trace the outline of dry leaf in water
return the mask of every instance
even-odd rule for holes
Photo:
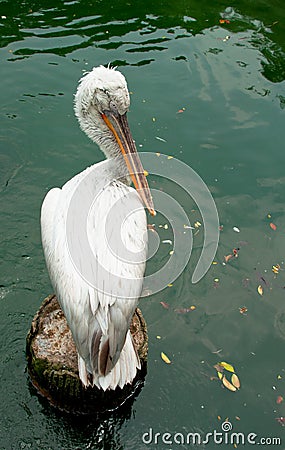
[[[228,371],[234,373],[235,371],[234,367],[230,364],[226,362],[221,362],[218,364]]]
[[[161,357],[163,361],[167,364],[171,364],[171,360],[169,359],[165,353],[161,352]]]
[[[270,225],[271,229],[275,231],[277,228],[277,226],[273,223],[271,221]]]
[[[224,259],[226,263],[233,258],[234,255],[230,254],[225,256],[224,255]]]
[[[261,295],[262,297],[263,293],[263,289],[261,285],[259,285],[257,289],[257,290],[260,296]]]
[[[238,389],[240,389],[240,381],[237,375],[235,374],[233,374],[231,378],[231,382],[235,388],[236,387]]]
[[[229,390],[234,392],[235,390],[236,392],[236,387],[231,384],[225,377],[225,375],[222,380],[223,383],[225,387]]]
[[[216,372],[223,372],[224,368],[219,364],[215,364],[213,367],[218,371]]]
[[[169,304],[165,302],[161,301],[160,304],[164,307],[162,308],[169,309]]]

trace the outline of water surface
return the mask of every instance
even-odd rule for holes
[[[277,397],[285,393],[284,347],[285,343],[284,260],[285,109],[284,6],[282,1],[228,2],[193,1],[129,2],[81,1],[0,2],[1,58],[1,152],[0,176],[1,234],[0,250],[2,255],[0,289],[1,396],[0,449],[124,449],[171,448],[159,441],[148,446],[142,443],[142,434],[152,428],[158,432],[210,432],[221,427],[221,422],[228,418],[237,432],[254,432],[260,436],[283,436],[284,430],[275,418],[285,416],[285,403],[276,404]],[[25,359],[25,337],[33,317],[44,297],[52,291],[44,261],[40,241],[39,212],[44,195],[52,186],[59,186],[89,165],[102,159],[101,151],[86,138],[80,130],[73,113],[73,98],[78,79],[95,65],[109,63],[118,66],[128,80],[131,97],[130,124],[139,149],[171,155],[190,165],[204,180],[214,197],[223,229],[214,265],[197,285],[191,283],[192,273],[201,250],[203,230],[194,239],[193,253],[187,267],[171,287],[142,301],[141,306],[149,328],[149,362],[146,383],[132,407],[100,421],[75,421],[59,414],[39,399],[29,385]],[[213,367],[220,359],[234,364],[243,385],[239,393],[232,393],[221,387]],[[197,206],[180,191],[177,199],[187,212],[192,223],[201,219]],[[223,266],[224,256],[239,248],[239,257]],[[192,313],[180,314],[174,310],[192,306],[197,307]],[[162,350],[173,362],[168,366],[159,358]],[[171,230],[160,229],[161,239],[171,239]],[[272,272],[272,265],[281,265],[277,275]],[[161,306],[161,300],[171,305],[168,311]],[[247,306],[247,315],[242,315],[238,309]],[[172,444],[172,448],[190,448],[185,445]],[[176,188],[170,186],[168,192],[175,196]],[[260,284],[263,289],[262,297],[256,290]],[[160,182],[150,177],[151,186]],[[214,444],[209,444],[198,448],[214,448]]]

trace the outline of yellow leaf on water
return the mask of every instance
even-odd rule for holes
[[[223,375],[222,372],[217,372],[219,379],[222,379]]]
[[[230,372],[235,372],[235,371],[234,367],[230,364],[226,362],[220,362],[219,365],[221,366],[225,369]]]
[[[257,289],[257,290],[260,296],[261,295],[262,297],[263,293],[263,289],[261,285],[259,285]]]
[[[171,364],[171,360],[169,359],[165,353],[161,352],[161,357],[163,361],[167,364]]]
[[[233,374],[231,378],[231,382],[235,388],[236,387],[238,389],[240,389],[240,381],[237,375],[235,374]]]
[[[278,264],[274,265],[273,264],[272,269],[273,273],[278,274],[279,273],[280,265]]]
[[[225,375],[222,380],[223,383],[225,387],[229,390],[234,392],[235,390],[236,392],[236,387],[231,384],[225,377]]]

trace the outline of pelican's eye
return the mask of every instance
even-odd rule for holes
[[[112,113],[117,113],[118,111],[118,109],[116,103],[112,100],[111,100],[109,105],[110,109],[110,111],[114,112]]]

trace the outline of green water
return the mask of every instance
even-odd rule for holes
[[[285,448],[284,428],[275,419],[285,415],[285,402],[276,404],[277,396],[285,396],[285,301],[284,297],[285,215],[284,205],[285,129],[285,15],[283,1],[167,1],[154,2],[54,1],[0,1],[1,58],[0,205],[1,209],[0,366],[1,383],[0,400],[0,449],[123,449],[234,448],[225,444],[186,445],[142,442],[142,435],[151,428],[156,432],[199,432],[203,435],[214,430],[220,431],[222,421],[228,418],[235,431],[282,438],[282,444],[275,448]],[[127,78],[131,95],[130,124],[139,149],[172,155],[190,165],[207,184],[215,200],[223,229],[214,265],[198,285],[191,284],[191,276],[202,245],[202,230],[194,239],[193,257],[181,276],[166,290],[142,300],[141,306],[149,328],[149,363],[145,385],[130,410],[124,410],[101,420],[74,420],[59,414],[38,398],[29,383],[25,358],[25,338],[32,319],[43,298],[52,291],[44,261],[40,242],[39,213],[43,196],[53,186],[59,186],[89,165],[102,159],[101,152],[81,133],[73,113],[73,96],[77,83],[84,70],[110,62],[117,65]],[[217,373],[212,366],[223,359],[234,365],[242,384],[240,392],[229,392],[216,380],[211,380]],[[194,204],[181,193],[180,202],[188,212],[192,223],[201,219]],[[223,257],[240,247],[239,256],[223,266]],[[192,313],[179,314],[173,310],[196,305]],[[160,357],[161,350],[173,361],[171,365],[165,364]],[[171,239],[170,231],[161,229],[162,239]],[[280,264],[279,272],[275,277],[271,266]],[[168,311],[161,306],[161,300],[170,304]],[[242,315],[238,309],[247,306],[247,315]],[[262,297],[256,290],[259,284],[264,290]],[[221,18],[228,19],[230,23],[219,24]],[[270,221],[278,227],[275,231],[270,228]],[[253,448],[248,444],[238,448]]]

